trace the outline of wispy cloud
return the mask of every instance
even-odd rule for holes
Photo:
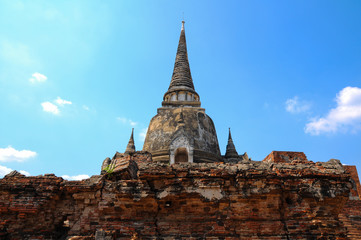
[[[129,124],[131,126],[135,126],[139,123],[133,121],[130,119],[129,119],[122,117],[117,117],[116,119],[122,123],[125,124]]]
[[[45,82],[47,79],[48,78],[44,75],[40,73],[36,72],[34,73],[33,73],[31,78],[28,80],[32,83],[41,82]]]
[[[22,162],[30,158],[32,158],[36,156],[37,154],[36,152],[28,150],[17,150],[10,146],[6,147],[8,148],[0,148],[0,162]]]
[[[73,102],[62,99],[60,97],[56,97],[58,98],[54,101],[60,106],[63,106],[68,104],[71,105],[72,103]]]
[[[62,107],[64,107],[66,105],[70,105],[73,103],[70,101],[59,98],[61,97],[56,97],[58,98],[54,100],[53,103],[48,101],[41,103],[41,105],[43,109],[43,111],[51,113],[55,115],[59,115],[60,113],[59,106]]]
[[[64,179],[69,180],[77,180],[77,181],[89,178],[89,176],[85,174],[79,174],[81,175],[69,176],[70,175],[66,175],[60,176]]]
[[[43,111],[51,113],[55,115],[58,115],[60,112],[58,106],[57,106],[54,104],[50,102],[44,102],[42,103],[41,104],[41,105],[43,109]]]
[[[139,134],[140,140],[143,141],[144,141],[148,130],[148,128],[143,128]]]
[[[305,127],[305,132],[314,135],[319,135],[323,133],[335,133],[342,130],[346,132],[349,131],[354,132],[358,131],[361,127],[361,88],[355,87],[344,87],[336,96],[337,106],[329,111],[329,112],[325,117],[317,118],[312,119]]]
[[[88,106],[84,105],[83,104],[83,109],[87,111],[90,111],[90,108]]]
[[[298,96],[296,96],[290,99],[287,99],[285,103],[285,107],[286,111],[292,113],[292,114],[296,114],[309,111],[311,107],[311,104],[308,102],[300,100]]]

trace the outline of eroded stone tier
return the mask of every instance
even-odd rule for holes
[[[132,155],[117,153],[113,159],[115,167],[113,172],[94,176],[84,181],[67,181],[53,175],[32,177],[16,174],[0,179],[0,239],[165,239],[332,239],[360,239],[361,203],[355,192],[355,180],[351,179],[350,168],[346,171],[338,160],[313,163],[298,153],[278,152],[271,153],[274,157],[261,162],[251,161],[239,164],[189,163],[171,165],[153,162],[149,153],[136,152]]]

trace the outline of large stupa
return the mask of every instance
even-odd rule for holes
[[[182,26],[174,67],[172,78],[168,89],[163,98],[162,107],[157,109],[157,115],[152,118],[150,122],[145,140],[143,150],[151,153],[154,161],[174,163],[185,162],[213,162],[222,161],[216,132],[214,124],[211,118],[205,113],[205,109],[201,107],[200,97],[195,90],[189,65],[184,26],[184,21],[182,21]]]

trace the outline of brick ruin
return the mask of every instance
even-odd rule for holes
[[[201,106],[200,98],[194,87],[189,66],[183,21],[171,83],[163,98],[162,106],[151,120],[142,151],[135,151],[133,132],[124,153],[116,153],[112,159],[106,157],[101,166],[101,173],[81,181],[69,181],[51,174],[27,177],[15,171],[0,179],[0,239],[70,239],[74,240],[87,239],[107,240],[116,239],[270,239],[361,239],[361,187],[355,166],[343,166],[339,160],[332,159],[327,162],[317,162],[309,161],[304,153],[273,151],[262,161],[252,161],[246,153],[238,154],[232,139],[230,130],[225,154],[221,156],[215,127],[212,120]]]
[[[333,159],[327,162],[309,162],[303,153],[295,152],[273,152],[262,161],[250,161],[246,163],[182,163],[173,165],[152,161],[151,154],[144,152],[135,152],[131,154],[116,154],[112,160],[114,167],[113,172],[106,172],[81,181],[67,181],[52,174],[34,177],[26,177],[18,173],[12,173],[0,180],[0,239],[7,239],[361,239],[361,202],[359,196],[360,187],[355,166],[344,166],[337,160]]]

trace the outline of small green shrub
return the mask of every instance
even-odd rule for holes
[[[112,163],[110,164],[103,169],[106,173],[107,175],[111,175],[113,172],[115,168],[115,163]]]

